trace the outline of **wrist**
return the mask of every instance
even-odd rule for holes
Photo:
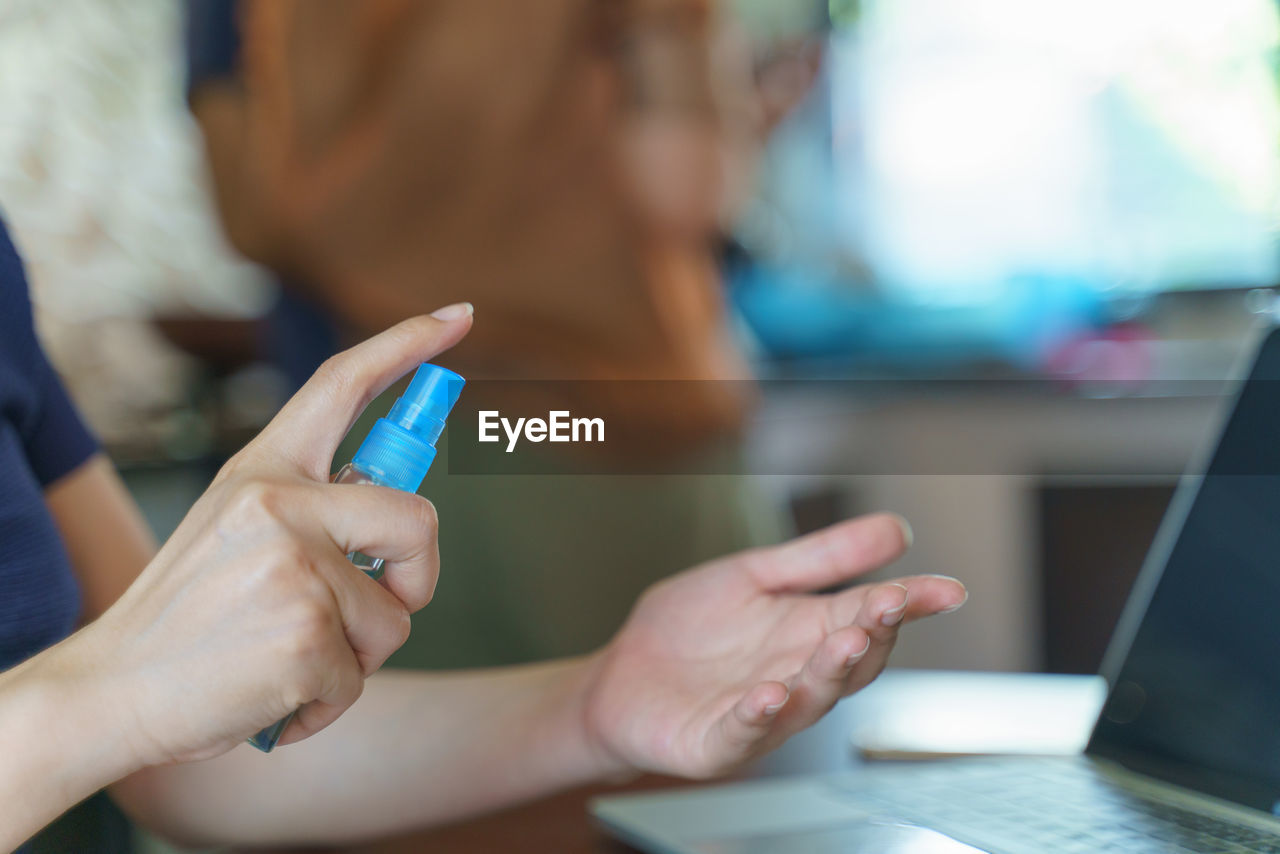
[[[606,733],[593,709],[593,699],[600,680],[600,675],[607,662],[607,647],[594,653],[572,661],[571,666],[565,673],[567,684],[564,695],[568,700],[564,714],[565,722],[563,726],[568,742],[568,754],[576,758],[586,781],[622,782],[637,775],[640,771],[610,748]]]
[[[137,739],[138,710],[134,707],[135,693],[112,667],[110,657],[102,652],[113,645],[98,635],[106,626],[93,623],[47,651],[48,658],[30,675],[39,685],[38,692],[52,722],[63,732],[63,743],[74,752],[72,760],[110,782],[156,762],[141,749]]]
[[[95,678],[84,678],[75,661],[74,644],[68,640],[0,675],[0,742],[5,743],[5,772],[0,775],[0,802],[17,807],[17,815],[31,824],[25,830],[32,834],[66,809],[100,789],[143,766],[126,742],[119,737],[119,730],[109,711],[115,704],[106,703]]]

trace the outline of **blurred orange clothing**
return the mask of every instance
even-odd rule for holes
[[[368,335],[404,317],[464,299],[476,304],[476,329],[444,362],[471,378],[562,380],[704,380],[675,407],[615,394],[582,405],[611,408],[641,433],[650,424],[679,448],[737,430],[751,394],[749,374],[727,328],[715,253],[716,215],[723,186],[718,114],[711,69],[713,11],[705,0],[523,0],[519,3],[477,3],[472,0],[245,0],[240,7],[242,79],[194,98],[193,105],[206,134],[220,210],[232,242],[244,253],[300,283],[354,336]],[[656,126],[670,157],[636,156],[636,142]],[[680,200],[675,215],[653,201],[655,190]]]

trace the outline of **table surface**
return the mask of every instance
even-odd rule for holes
[[[746,778],[853,770],[861,763],[850,737],[863,732],[872,746],[882,747],[897,726],[911,724],[901,737],[902,751],[945,752],[951,740],[957,753],[971,752],[974,743],[994,743],[992,733],[1008,733],[1008,721],[1022,721],[1019,738],[1027,751],[1077,753],[1105,696],[1098,677],[1066,677],[1013,674],[972,674],[907,670],[890,671],[858,695],[839,704],[826,718],[741,774]],[[346,854],[407,854],[425,851],[470,854],[504,854],[508,852],[553,852],[557,854],[634,854],[635,849],[611,839],[593,823],[587,803],[595,796],[664,788],[706,785],[669,777],[647,776],[625,784],[592,786],[565,792],[496,813],[373,843],[339,849]],[[1041,714],[1046,701],[1063,708],[1056,717]],[[1025,720],[1048,720],[1044,733],[1027,727]],[[1018,753],[1019,745],[1002,735],[1001,750]],[[954,726],[958,718],[971,722],[959,733]]]
[[[468,854],[507,854],[511,852],[553,852],[557,854],[633,854],[635,849],[611,839],[591,821],[587,809],[588,801],[597,795],[695,784],[673,778],[650,776],[623,785],[587,787],[570,791],[497,813],[393,839],[341,850],[350,854],[419,854],[423,852],[456,852]]]

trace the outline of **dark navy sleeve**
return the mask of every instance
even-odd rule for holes
[[[211,78],[224,78],[233,74],[238,64],[240,49],[236,0],[186,0],[185,37],[188,75],[187,80],[188,93],[202,82]]]
[[[0,374],[0,403],[7,401],[30,469],[41,485],[48,485],[79,466],[98,450],[98,445],[75,411],[58,376],[41,350],[35,335],[26,279],[21,261],[2,223],[0,223],[0,337],[7,352],[7,370]]]
[[[58,376],[41,351],[37,349],[35,370],[33,376],[37,393],[38,409],[24,438],[28,461],[33,473],[42,485],[47,485],[76,469],[98,451],[98,443],[83,423],[73,406]]]

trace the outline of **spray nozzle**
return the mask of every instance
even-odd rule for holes
[[[388,420],[434,446],[444,428],[447,416],[457,401],[465,381],[461,376],[444,368],[424,363],[419,367],[405,392],[399,397],[387,416]]]
[[[415,493],[435,457],[435,445],[443,431],[448,414],[458,400],[465,382],[461,376],[444,368],[424,363],[417,370],[407,389],[397,400],[386,417],[378,420],[351,462],[387,485]]]

